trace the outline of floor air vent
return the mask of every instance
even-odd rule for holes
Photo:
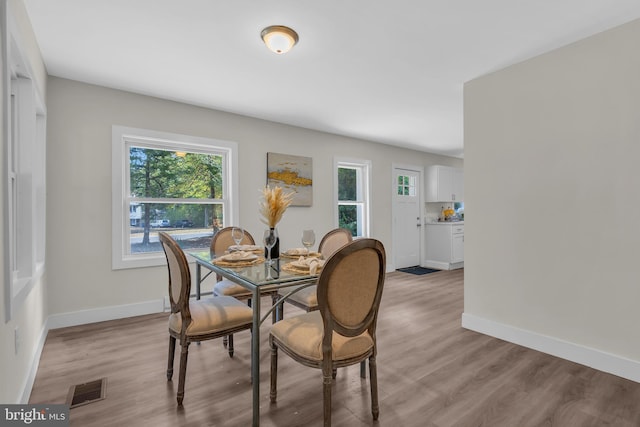
[[[66,403],[72,408],[101,400],[106,397],[106,377],[98,380],[76,385],[70,387]]]

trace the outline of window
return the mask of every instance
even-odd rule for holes
[[[369,199],[370,177],[370,161],[360,160],[336,159],[335,164],[336,188],[336,222],[338,227],[345,228],[351,231],[354,237],[369,237]]]
[[[24,60],[22,45],[14,32],[10,31],[2,35],[8,39],[7,50],[2,62],[4,78],[3,85],[3,136],[6,144],[5,151],[6,190],[3,202],[7,207],[6,214],[7,220],[4,224],[4,251],[7,261],[7,267],[4,274],[5,292],[5,321],[11,320],[13,313],[17,310],[44,272],[45,255],[46,193],[46,114],[44,104],[32,77],[31,64]]]
[[[195,250],[208,249],[213,234],[219,229],[233,222],[237,213],[235,198],[236,144],[230,142],[114,126],[113,135],[113,264],[113,269],[158,265],[164,264],[165,260],[158,238],[158,231],[168,231],[185,250]]]
[[[397,190],[397,196],[409,196],[416,197],[416,176],[408,176],[398,175]]]

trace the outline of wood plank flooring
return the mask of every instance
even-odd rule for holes
[[[463,307],[463,270],[455,270],[419,276],[396,272],[388,274],[378,321],[380,420],[372,421],[368,380],[360,380],[358,365],[339,370],[333,394],[333,426],[523,427],[545,426],[574,427],[597,426],[640,427],[640,384],[464,329],[460,326]],[[158,314],[49,331],[29,403],[64,403],[70,386],[104,377],[108,380],[106,399],[71,409],[71,426],[251,426],[250,336],[247,331],[235,336],[235,358],[229,358],[219,339],[190,346],[184,405],[178,409],[175,398],[179,353],[175,365],[174,382],[167,382],[165,374],[168,348],[167,314]],[[322,381],[320,371],[299,365],[282,353],[279,358],[278,401],[274,406],[269,403],[269,356],[267,340],[270,323],[262,325],[261,372],[261,426],[322,426]],[[301,312],[287,304],[285,316],[291,316]]]

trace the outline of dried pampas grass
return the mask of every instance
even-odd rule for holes
[[[294,193],[284,193],[282,188],[277,186],[273,188],[267,186],[262,191],[262,199],[259,205],[259,211],[262,216],[261,221],[273,229],[281,219],[288,206],[291,204]]]

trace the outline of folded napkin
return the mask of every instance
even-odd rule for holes
[[[229,246],[228,250],[229,252],[246,251],[250,252],[257,251],[262,251],[262,247],[257,245],[231,245],[233,246]]]
[[[291,248],[293,249],[288,249],[286,252],[287,255],[308,255],[309,252],[307,248]]]
[[[294,262],[294,266],[301,268],[308,268],[311,275],[316,274],[324,265],[325,261],[317,258],[306,258],[302,255],[298,260]]]
[[[252,252],[244,251],[236,251],[228,254],[223,255],[216,258],[217,260],[230,262],[237,261],[248,261],[256,259],[257,255]]]

